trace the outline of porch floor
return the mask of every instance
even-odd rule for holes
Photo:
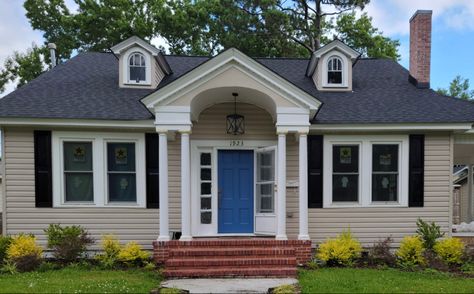
[[[296,265],[306,263],[311,257],[311,241],[295,240],[276,240],[272,238],[228,237],[220,238],[197,238],[190,241],[154,241],[154,258],[157,263],[165,266],[164,275],[168,278],[180,278],[184,277],[191,278],[218,277],[296,277]]]

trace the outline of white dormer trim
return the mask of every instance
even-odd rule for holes
[[[160,54],[160,50],[147,42],[136,36],[132,36],[116,45],[111,48],[112,52],[117,55],[121,55],[122,52],[130,48],[131,47],[137,46],[141,47],[145,50],[150,54],[154,56],[158,56]]]
[[[133,46],[128,49],[122,56],[122,81],[124,85],[142,85],[151,86],[151,62],[152,61],[150,53],[142,48],[137,46]],[[145,69],[146,81],[141,81],[137,83],[136,81],[130,80],[129,73],[130,73],[129,66],[129,59],[131,55],[138,52],[142,54],[145,59],[146,71]]]
[[[346,55],[343,54],[337,50],[333,50],[335,51],[329,52],[321,59],[323,87],[328,88],[348,88],[349,64],[352,64]],[[342,84],[334,84],[328,82],[328,61],[333,57],[337,57],[341,60],[342,64]]]
[[[361,54],[347,45],[341,41],[337,39],[313,52],[309,63],[308,64],[307,73],[306,71],[307,76],[312,76],[317,67],[318,63],[322,56],[323,56],[329,52],[336,50],[338,50],[343,53],[347,55],[351,60],[351,61],[355,61]]]

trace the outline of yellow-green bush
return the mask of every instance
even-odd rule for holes
[[[41,262],[42,256],[42,249],[36,242],[36,237],[29,235],[22,235],[24,234],[13,237],[9,246],[6,252],[6,257],[7,261],[13,262],[20,271],[27,271],[32,270],[38,266]]]
[[[320,245],[318,250],[317,257],[325,262],[329,265],[349,265],[356,259],[360,257],[362,249],[360,242],[354,238],[349,230],[348,231],[342,232],[337,238],[333,239],[329,239]]]
[[[461,264],[465,246],[461,240],[457,238],[447,238],[436,242],[433,248],[437,255],[443,259],[446,263],[451,264]]]
[[[400,264],[404,266],[408,266],[423,265],[425,261],[423,254],[425,250],[424,248],[422,239],[418,236],[405,236],[401,242],[400,247],[396,252],[396,255]]]
[[[119,241],[116,236],[110,234],[108,235],[103,235],[102,238],[101,245],[103,252],[102,254],[96,255],[96,259],[100,262],[101,265],[107,268],[110,268],[115,266],[118,260],[118,254],[120,253],[121,247]]]
[[[119,261],[124,263],[125,264],[130,266],[135,265],[143,265],[145,261],[147,261],[150,257],[150,253],[141,249],[143,248],[137,243],[133,241],[131,241],[126,244],[119,252],[117,257]]]

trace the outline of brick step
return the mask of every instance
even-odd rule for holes
[[[169,255],[170,257],[187,256],[191,257],[206,256],[212,257],[215,256],[281,256],[295,256],[295,249],[290,247],[267,248],[249,247],[245,248],[231,247],[227,247],[225,248],[187,248],[183,249],[181,248],[177,249],[173,248],[170,248]]]
[[[237,247],[241,248],[245,246],[258,247],[269,247],[273,246],[277,247],[286,246],[292,246],[299,245],[301,242],[298,240],[277,240],[270,238],[259,238],[254,239],[232,239],[202,240],[182,241],[176,240],[168,241],[167,244],[170,248],[197,247],[214,247],[212,246],[221,247]]]
[[[216,277],[296,277],[297,272],[296,267],[257,267],[245,267],[237,268],[229,267],[207,268],[178,269],[165,269],[163,272],[164,276],[168,278],[193,278]]]
[[[233,257],[213,257],[187,257],[173,258],[169,259],[165,262],[165,266],[170,269],[174,268],[178,269],[184,267],[208,267],[210,266],[217,267],[234,266],[232,267],[241,266],[239,267],[246,266],[270,265],[279,266],[296,266],[296,257],[287,256],[283,257],[277,257],[273,256],[269,257],[253,256],[235,256]]]

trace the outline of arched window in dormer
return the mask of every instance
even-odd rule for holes
[[[338,57],[332,57],[328,59],[327,68],[327,80],[328,84],[342,84],[343,80],[343,73],[342,60]]]
[[[141,53],[135,52],[136,53],[132,53],[129,57],[129,82],[133,82],[140,83],[146,82],[146,69],[147,65],[145,60],[145,56]]]

